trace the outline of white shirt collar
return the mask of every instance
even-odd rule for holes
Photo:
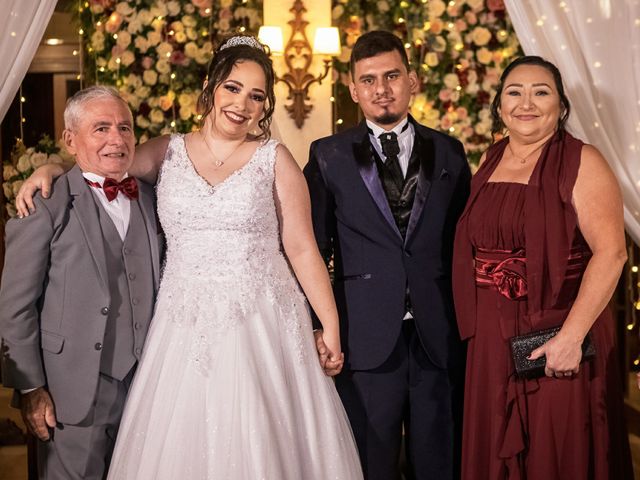
[[[90,181],[98,183],[102,186],[106,178],[97,174],[90,172],[82,172],[83,177]],[[122,179],[124,179],[128,177],[128,173],[125,173]]]
[[[404,132],[403,131],[408,122],[408,117],[406,117],[391,130],[386,130],[372,122],[366,119],[366,123],[372,135],[373,135],[377,140],[382,133],[395,132],[399,138],[402,134],[407,132],[411,129],[407,128]]]

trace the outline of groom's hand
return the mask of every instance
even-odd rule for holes
[[[317,351],[321,367],[324,369],[329,356],[329,352],[323,339],[323,331],[319,329],[314,331],[314,337]]]
[[[23,419],[30,432],[43,441],[50,440],[49,428],[55,427],[56,423],[55,411],[53,402],[48,392],[43,386],[30,392],[21,395],[21,410]]]

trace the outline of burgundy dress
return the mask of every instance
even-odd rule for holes
[[[512,336],[561,324],[574,300],[591,253],[576,225],[568,221],[572,229],[558,234],[548,221],[540,236],[533,235],[531,227],[541,210],[531,208],[537,198],[545,198],[546,217],[570,218],[576,214],[562,208],[562,195],[558,195],[558,205],[551,206],[554,195],[538,195],[543,165],[536,167],[530,185],[504,182],[487,182],[505,147],[504,143],[488,155],[488,162],[474,179],[470,203],[461,219],[456,240],[456,256],[454,270],[454,291],[462,336],[469,339],[465,391],[462,474],[464,480],[490,479],[556,480],[565,479],[627,480],[633,478],[622,414],[622,399],[614,347],[615,325],[608,309],[597,319],[591,331],[598,353],[593,361],[582,364],[579,374],[561,379],[543,377],[531,381],[516,378],[508,342]],[[562,248],[563,238],[567,241],[561,281],[536,281],[537,275],[544,276],[553,270],[546,265],[555,258],[545,249]],[[572,175],[563,170],[554,188],[571,190],[577,174],[577,165]],[[538,311],[530,302],[543,306]],[[557,290],[551,294],[551,285],[557,285]]]

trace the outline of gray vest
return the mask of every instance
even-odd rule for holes
[[[103,234],[109,290],[111,299],[102,348],[100,372],[122,381],[140,357],[153,311],[154,300],[152,262],[150,247],[144,219],[137,201],[130,201],[131,211],[128,230],[123,243],[111,219],[100,203],[96,200],[100,223]]]

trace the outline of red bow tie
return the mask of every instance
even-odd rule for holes
[[[138,187],[136,179],[133,177],[128,177],[119,182],[111,178],[106,178],[102,186],[97,182],[91,181],[85,178],[86,183],[91,186],[97,188],[101,188],[103,189],[107,199],[110,202],[116,198],[119,192],[121,192],[130,199],[134,200],[138,198]]]

